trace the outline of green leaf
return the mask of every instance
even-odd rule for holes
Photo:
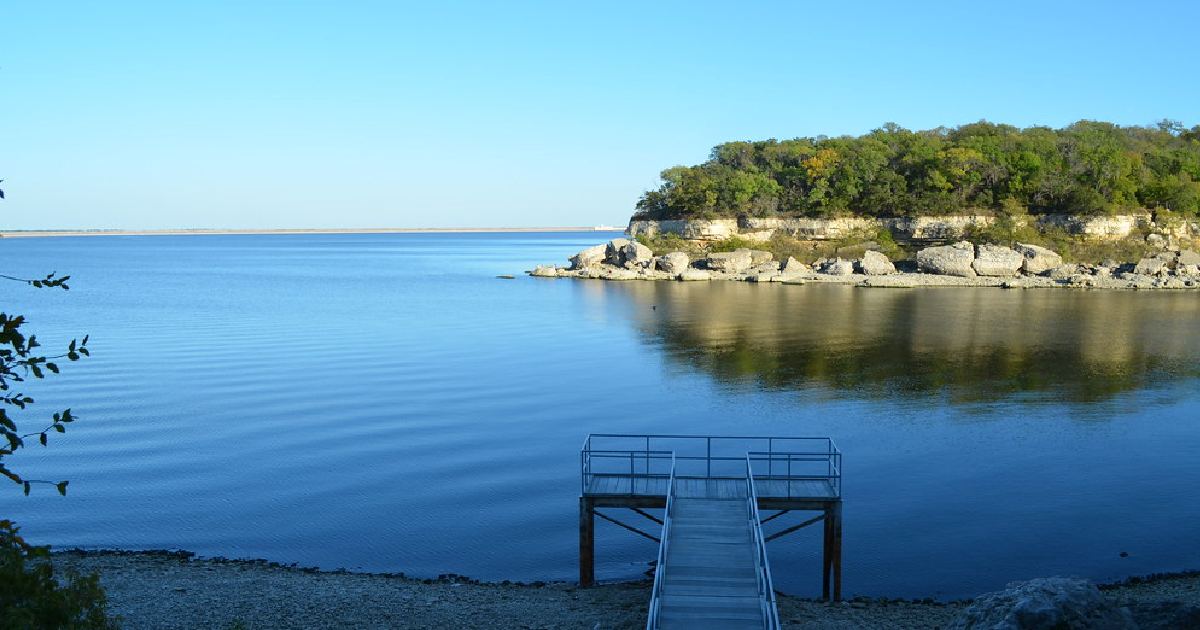
[[[21,483],[23,483],[23,487],[24,495],[27,496],[30,494],[31,486],[31,484],[27,481],[23,482]]]
[[[60,373],[59,372],[59,368],[55,363],[51,362],[47,362],[45,365],[47,369],[56,374]]]
[[[56,424],[54,425],[53,425],[55,430],[60,433],[65,433],[65,427],[60,424]]]
[[[56,484],[55,485],[58,491],[62,496],[66,496],[67,487],[70,481],[63,481]]]
[[[42,446],[46,446],[47,444],[47,433],[43,432],[39,434],[39,440]]]

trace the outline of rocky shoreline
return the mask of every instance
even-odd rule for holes
[[[584,589],[572,583],[486,583],[451,574],[434,579],[419,579],[397,574],[367,574],[287,566],[260,560],[198,559],[188,552],[63,551],[52,556],[57,569],[99,574],[109,598],[109,609],[127,629],[158,628],[644,628],[650,585],[647,581],[606,584]],[[1140,577],[1098,588],[1082,580],[1051,578],[1024,582],[968,602],[940,602],[857,597],[837,604],[780,594],[778,605],[783,626],[795,628],[1082,628],[1179,628],[1200,625],[1200,573]],[[1022,625],[1003,625],[1018,618]]]
[[[868,248],[855,258],[824,258],[806,263],[791,257],[779,262],[771,252],[746,248],[725,252],[713,252],[692,260],[686,252],[675,251],[656,256],[650,248],[635,240],[621,238],[583,250],[569,259],[569,266],[540,265],[526,273],[536,277],[592,279],[615,281],[652,280],[695,281],[724,280],[782,284],[837,283],[866,287],[897,288],[952,286],[1039,288],[1170,289],[1175,290],[1200,289],[1200,254],[1192,250],[1164,248],[1161,252],[1134,262],[1104,261],[1098,264],[1066,264],[1058,253],[1037,245],[1017,243],[1012,247],[990,244],[974,244],[967,241],[921,249],[912,261],[894,262],[882,253]]]

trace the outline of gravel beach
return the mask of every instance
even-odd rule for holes
[[[610,584],[584,589],[568,583],[527,584],[481,583],[453,575],[430,581],[394,575],[318,571],[257,561],[194,558],[185,553],[153,552],[60,552],[53,557],[58,569],[99,574],[108,594],[110,613],[119,616],[123,628],[639,628],[644,627],[650,584],[646,582]],[[796,628],[945,628],[966,604],[867,599],[831,604],[782,595],[778,607],[785,626]],[[1200,606],[1200,574],[1152,578],[1104,588],[1108,597],[1123,602],[1179,601]]]

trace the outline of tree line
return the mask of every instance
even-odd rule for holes
[[[978,211],[1011,213],[1094,215],[1141,209],[1173,212],[1185,217],[1200,216],[1200,124],[1189,129],[1172,120],[1155,125],[1122,127],[1108,122],[1081,121],[1060,129],[1041,127],[1020,128],[983,121],[952,128],[911,131],[890,123],[859,137],[806,137],[789,140],[741,141],[717,145],[708,161],[694,166],[678,166],[662,171],[663,185],[645,193],[637,203],[634,219],[704,219],[741,216],[767,217],[908,216],[953,214]]]

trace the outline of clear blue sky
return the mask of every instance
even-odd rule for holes
[[[1200,124],[1199,3],[1189,2],[726,2],[424,2],[114,2],[8,2],[0,14],[0,177],[9,199],[0,206],[0,226],[11,228],[506,226],[624,224],[640,192],[656,186],[660,169],[703,161],[713,145],[727,140],[864,133],[888,121],[919,129],[986,119],[1018,125],[1064,125],[1084,117],[1134,125],[1170,118]]]

